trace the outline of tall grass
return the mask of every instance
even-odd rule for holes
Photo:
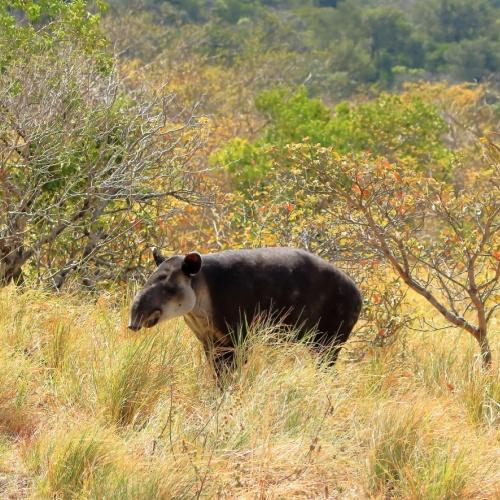
[[[456,451],[453,443],[439,442],[429,449],[419,450],[420,455],[415,456],[413,462],[401,479],[399,490],[401,496],[425,500],[434,500],[460,498],[467,497],[466,486],[473,467],[469,460],[468,454],[464,450]]]
[[[34,430],[36,424],[38,400],[36,393],[37,387],[35,384],[35,379],[37,375],[37,369],[21,357],[10,352],[3,350],[0,346],[0,432],[4,434],[17,435],[22,435],[31,434]]]
[[[368,458],[369,488],[371,492],[378,493],[388,490],[394,490],[403,479],[405,472],[415,455],[421,434],[422,421],[423,417],[410,408],[400,408],[390,409],[386,407],[379,413],[373,432],[372,441]]]
[[[115,450],[103,432],[90,426],[83,430],[74,430],[69,432],[65,429],[48,440],[41,438],[26,454],[27,462],[33,472],[38,478],[36,486],[40,495],[64,498],[70,498],[89,488],[90,483],[108,478],[114,471],[114,460]]]
[[[137,423],[137,420],[148,415],[158,400],[169,388],[173,382],[172,368],[169,363],[170,355],[158,334],[152,334],[115,347],[107,352],[107,359],[103,361],[102,356],[97,355],[94,364],[94,382],[98,402],[109,422],[122,426]]]
[[[221,388],[215,381],[199,343],[179,320],[136,335],[126,329],[127,304],[108,296],[91,303],[78,297],[49,297],[39,292],[19,293],[9,288],[0,291],[0,497],[142,499],[173,498],[324,498],[494,498],[500,488],[497,463],[500,433],[498,417],[499,381],[497,366],[485,373],[475,359],[468,337],[441,332],[428,336],[408,331],[404,340],[387,347],[368,349],[364,358],[354,363],[344,354],[333,369],[304,342],[291,342],[282,326],[264,322],[252,327],[250,334],[237,350],[235,371],[226,375]],[[499,338],[494,336],[490,341],[497,354]]]
[[[168,469],[158,463],[149,463],[146,469],[137,456],[131,461],[122,440],[111,430],[100,426],[98,422],[87,422],[79,426],[77,422],[66,421],[61,423],[61,427],[48,435],[41,436],[24,451],[25,461],[34,478],[33,491],[36,497],[49,498],[65,498],[125,499],[132,498],[149,499],[166,498],[175,492],[182,494],[188,490],[191,484],[186,484],[186,477],[193,485],[196,481],[191,477],[184,464],[180,467]]]
[[[434,419],[425,408],[415,403],[411,405],[385,406],[379,410],[374,425],[368,459],[368,492],[377,495],[427,499],[462,498],[472,468],[464,447],[458,449],[452,439],[447,440],[443,435],[436,439],[433,430]]]

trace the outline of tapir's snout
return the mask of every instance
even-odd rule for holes
[[[151,288],[139,293],[132,304],[128,328],[133,331],[138,331],[144,328],[150,328],[156,325],[160,321],[162,314],[162,309],[158,302],[158,294],[154,288]]]
[[[133,331],[139,331],[141,329],[141,325],[130,322],[128,325],[128,329],[132,330]]]
[[[196,303],[196,294],[191,285],[191,279],[201,268],[201,256],[194,252],[183,257],[175,256],[168,259],[158,259],[156,254],[155,259],[158,269],[149,277],[144,286],[136,295],[131,306],[128,328],[133,331],[137,331],[143,328],[149,329],[154,327],[163,321],[182,316],[192,310]]]
[[[144,301],[144,297],[142,293],[139,293],[135,298],[133,302],[131,307],[128,328],[133,331],[139,331],[144,325],[144,310],[145,306]]]

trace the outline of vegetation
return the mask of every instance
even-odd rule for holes
[[[317,91],[352,93],[360,85],[376,83],[379,87],[390,87],[403,81],[436,75],[462,80],[485,80],[500,70],[498,23],[500,5],[495,0],[427,0],[418,2],[377,0],[298,1],[282,0],[166,1],[147,0],[141,4],[141,19],[129,22],[150,25],[155,39],[140,35],[136,41],[122,40],[129,56],[152,59],[173,42],[180,42],[189,51],[230,66],[246,66],[256,56],[260,63],[271,55],[284,52],[292,63],[298,63],[296,77],[305,79],[309,73],[309,85]],[[136,9],[135,2],[111,0],[115,15],[124,15]],[[300,56],[304,53],[308,54],[307,60]]]
[[[1,200],[0,283],[23,280],[22,268],[29,259],[38,278],[60,288],[69,273],[85,266],[85,281],[93,286],[96,278],[101,279],[113,268],[117,257],[123,262],[127,252],[119,240],[135,226],[134,212],[139,209],[143,214],[155,210],[157,201],[168,198],[195,199],[185,162],[196,145],[196,136],[187,132],[196,128],[196,122],[189,123],[168,109],[173,98],[166,93],[150,94],[126,91],[110,60],[104,67],[105,53],[81,50],[81,30],[86,43],[95,42],[94,26],[77,4],[60,9],[57,29],[49,25],[54,34],[47,36],[44,31],[31,32],[14,25],[15,36],[5,38],[8,49],[25,38],[28,46],[15,47],[17,57],[7,61],[0,77],[0,149],[5,175],[0,187]],[[20,12],[35,21],[43,14],[28,4]],[[134,256],[129,255],[129,271],[134,269]],[[49,10],[60,4],[48,5]]]
[[[1,371],[0,400],[0,471],[2,496],[49,498],[160,498],[206,496],[347,496],[361,497],[387,495],[408,498],[492,498],[500,485],[496,474],[500,387],[498,376],[481,370],[469,338],[454,331],[441,335],[404,332],[391,346],[369,348],[362,361],[356,361],[357,339],[348,344],[335,370],[326,367],[305,345],[277,341],[275,328],[268,324],[252,334],[247,345],[247,362],[239,366],[223,393],[213,381],[201,345],[179,320],[139,336],[127,330],[127,303],[103,296],[93,305],[82,304],[78,298],[56,297],[32,291],[20,294],[10,286],[0,292]],[[412,295],[412,308],[426,308],[424,301]],[[497,334],[490,341],[498,349]]]
[[[286,208],[274,215],[273,241],[289,242],[294,237],[312,249],[321,251],[339,260],[339,255],[350,261],[353,275],[365,273],[365,279],[375,274],[374,267],[387,266],[408,286],[421,295],[453,325],[461,327],[475,337],[479,344],[485,364],[491,364],[491,354],[487,339],[488,324],[499,307],[500,263],[498,252],[500,212],[498,183],[500,162],[499,148],[487,139],[473,148],[477,156],[473,163],[459,156],[467,154],[465,148],[459,154],[442,139],[449,126],[431,97],[432,89],[420,87],[396,96],[382,94],[375,100],[352,107],[345,103],[339,104],[332,114],[319,100],[308,98],[303,91],[288,97],[281,90],[260,94],[257,104],[269,117],[263,133],[253,144],[243,139],[235,139],[214,155],[215,160],[223,165],[234,179],[234,186],[245,194],[239,203],[247,210],[266,199],[272,205]],[[378,301],[388,284],[374,294]],[[369,279],[367,293],[373,293],[373,282]],[[465,120],[461,125],[468,130],[471,126]],[[388,315],[394,318],[395,312],[392,306]],[[454,124],[461,121],[450,114]],[[421,92],[429,94],[425,102]]]
[[[0,497],[47,498],[293,497],[492,498],[500,489],[496,468],[500,401],[498,361],[500,285],[500,88],[500,6],[497,0],[355,0],[217,0],[88,2],[0,0]],[[277,324],[254,325],[235,373],[217,388],[198,343],[181,321],[161,326],[143,337],[125,329],[130,293],[150,270],[149,246],[175,253],[277,245],[306,247],[352,275],[365,297],[362,318],[334,370],[304,345],[287,343]]]

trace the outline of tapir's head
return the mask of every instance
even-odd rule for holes
[[[136,331],[143,327],[150,328],[162,321],[181,316],[188,313],[194,308],[196,301],[196,296],[191,284],[192,277],[200,271],[202,260],[200,254],[195,252],[182,256],[173,256],[165,259],[154,247],[153,255],[157,268],[147,281],[143,288],[134,299],[131,309],[129,328]]]

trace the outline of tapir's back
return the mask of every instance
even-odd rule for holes
[[[361,296],[355,284],[343,273],[322,259],[302,250],[287,248],[264,248],[252,250],[229,251],[203,255],[203,264],[199,279],[204,280],[210,295],[212,322],[219,331],[226,332],[230,329],[236,330],[244,317],[248,321],[252,320],[258,312],[271,311],[286,318],[286,322],[293,325],[300,325],[308,329],[316,327],[327,337],[341,341],[346,339],[358,318],[361,307]]]

